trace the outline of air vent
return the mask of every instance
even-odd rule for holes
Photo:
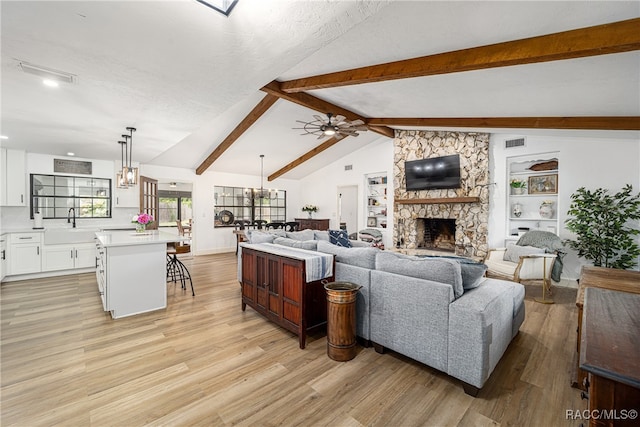
[[[353,169],[353,165],[345,165],[344,168],[345,171],[349,171]]]
[[[507,140],[505,142],[505,148],[510,148],[521,147],[525,146],[525,138],[517,138],[519,139],[515,139]]]
[[[77,76],[72,74],[52,69],[45,67],[32,64],[26,62],[20,61],[19,65],[23,72],[41,77],[45,79],[71,84],[77,83]]]

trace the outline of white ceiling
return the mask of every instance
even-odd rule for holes
[[[607,1],[531,2],[342,1],[240,0],[228,18],[192,0],[168,1],[71,1],[67,2],[5,1],[0,2],[2,46],[1,105],[1,134],[10,137],[1,144],[33,152],[63,155],[70,150],[84,158],[120,160],[120,147],[117,143],[127,126],[138,127],[133,139],[133,160],[146,163],[195,169],[265,95],[258,89],[273,80],[285,80],[640,17],[640,2]],[[369,117],[450,117],[640,115],[640,53],[634,52],[312,91],[313,95]],[[312,120],[314,111],[280,100],[208,169],[215,171],[260,174],[259,154],[265,154],[265,175],[270,175],[322,142],[292,129],[298,120]],[[383,136],[365,131],[357,138],[348,138],[282,177],[298,179]],[[19,60],[78,75],[78,83],[53,89],[43,86],[37,77],[19,71]],[[638,132],[607,132],[607,136],[638,137]]]

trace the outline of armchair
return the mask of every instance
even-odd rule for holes
[[[502,248],[490,249],[484,262],[488,267],[486,273],[487,277],[491,277],[514,281],[519,283],[536,280],[545,282],[544,285],[547,292],[551,293],[551,274],[557,255],[555,254],[544,253],[544,250],[530,251],[533,253],[525,254],[520,254],[530,247],[523,246],[517,248],[515,253],[507,253],[508,248]],[[544,272],[545,262],[546,257],[546,270]]]

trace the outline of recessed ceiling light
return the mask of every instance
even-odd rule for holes
[[[67,152],[67,155],[70,156],[75,156],[75,153],[73,152]]]
[[[44,85],[50,87],[57,87],[59,86],[58,82],[48,79],[44,79],[43,82]]]
[[[0,135],[0,139],[8,139],[8,136],[2,135]]]

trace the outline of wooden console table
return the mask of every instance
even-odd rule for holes
[[[640,271],[624,270],[599,267],[589,266],[583,266],[581,272],[579,283],[579,289],[577,294],[576,303],[578,310],[577,343],[577,347],[575,356],[574,371],[572,386],[580,389],[585,390],[584,382],[587,377],[587,373],[579,367],[579,357],[581,346],[583,316],[584,296],[586,288],[593,287],[613,290],[637,294],[640,294]]]
[[[296,334],[299,338],[299,345],[301,349],[305,348],[307,333],[325,326],[327,322],[327,302],[323,281],[334,281],[335,259],[332,255],[290,248],[271,251],[268,244],[256,244],[252,245],[242,244],[242,311],[248,305],[274,323]],[[319,274],[319,279],[307,281],[309,277],[306,262],[309,257],[324,258],[321,262],[330,264],[328,274]]]
[[[638,343],[640,343],[640,295],[590,287],[585,290],[583,330],[580,358],[580,367],[588,373],[587,387],[589,404],[589,411],[592,417],[589,421],[589,426],[638,426],[637,414],[640,409],[640,359],[638,355]]]
[[[299,223],[299,230],[309,229],[322,231],[329,229],[329,219],[313,219],[295,218],[295,221]]]

